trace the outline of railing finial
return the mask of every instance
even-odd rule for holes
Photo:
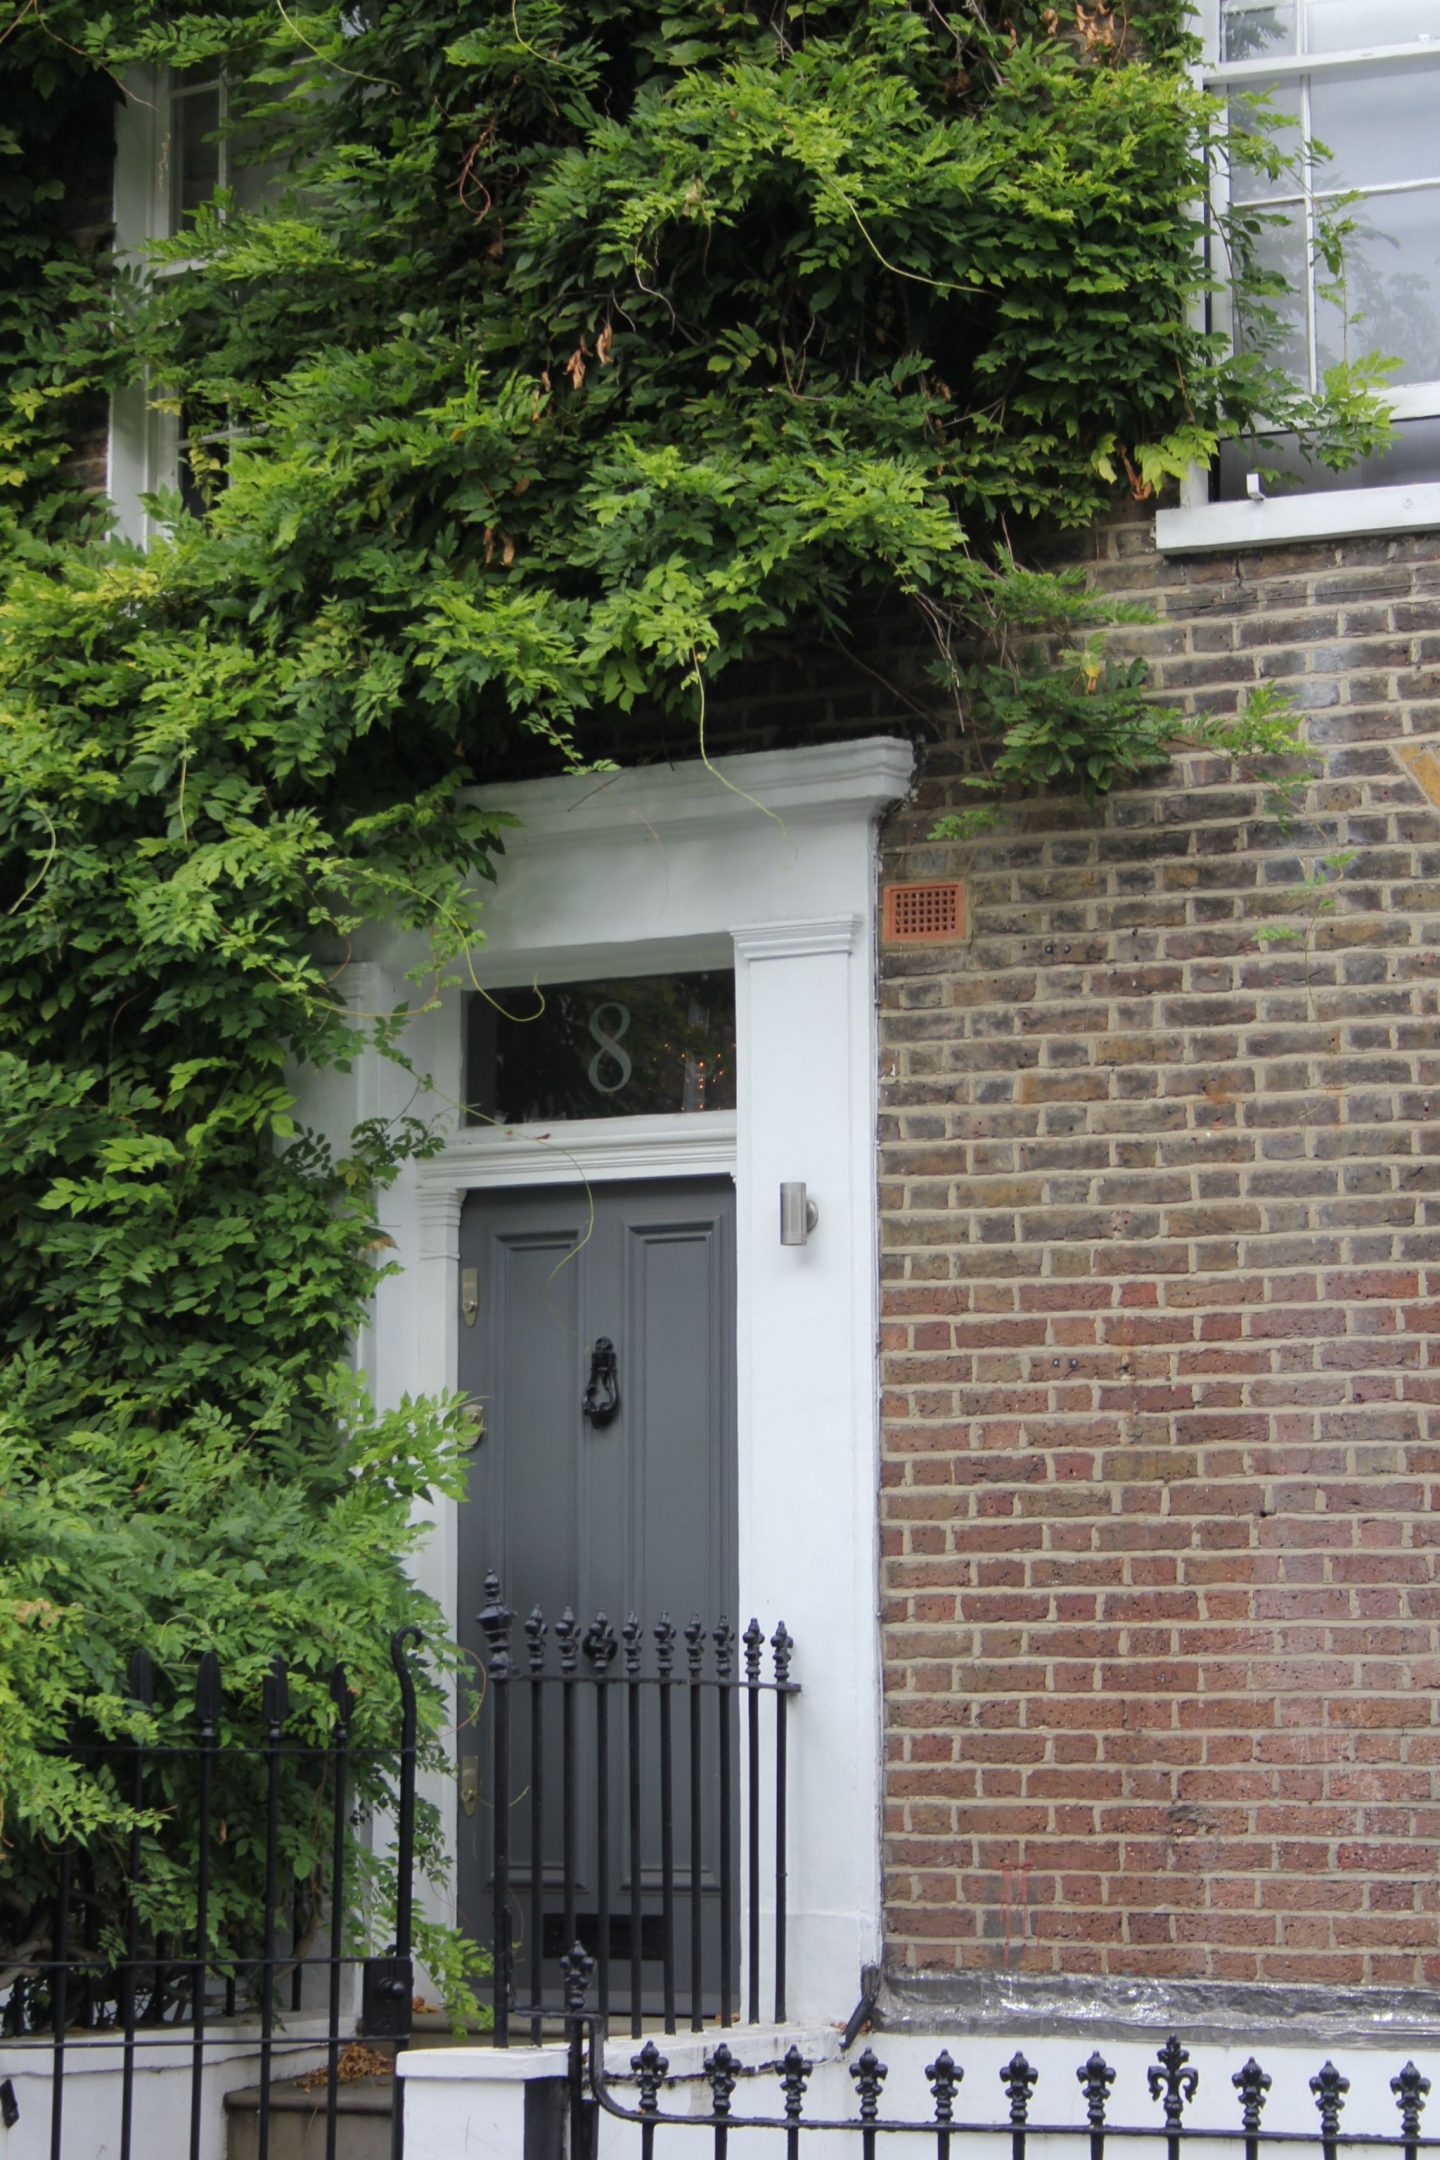
[[[925,2067],[925,2075],[934,2097],[936,2123],[947,2125],[952,2122],[956,2092],[964,2076],[963,2070],[954,2060],[947,2049],[942,2049],[935,2060]]]
[[[571,2018],[583,2015],[590,1981],[594,1971],[594,1962],[577,1939],[569,1953],[560,1959],[563,1974],[566,2012]]]
[[[880,2061],[868,2044],[858,2060],[849,2066],[849,2073],[856,2086],[861,2123],[872,2123],[877,2119],[880,2093],[888,2073],[888,2066]]]

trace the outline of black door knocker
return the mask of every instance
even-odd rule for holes
[[[616,1353],[612,1340],[602,1336],[596,1340],[592,1353],[589,1379],[582,1398],[582,1413],[597,1429],[608,1425],[617,1413],[620,1405]]]

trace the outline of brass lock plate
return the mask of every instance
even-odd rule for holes
[[[462,1758],[460,1765],[459,1788],[461,1804],[467,1817],[474,1817],[479,1805],[480,1789],[479,1758],[472,1754]]]

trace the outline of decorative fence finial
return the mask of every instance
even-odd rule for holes
[[[634,1679],[639,1677],[640,1672],[643,1631],[637,1615],[632,1611],[626,1619],[622,1632],[625,1649],[624,1661],[627,1677]]]
[[[581,1648],[588,1661],[603,1675],[607,1670],[618,1652],[618,1641],[612,1624],[604,1613],[600,1611],[583,1636]]]
[[[668,1679],[672,1674],[675,1650],[676,1630],[668,1612],[663,1612],[653,1631],[657,1649],[657,1669],[661,1679]]]
[[[1082,2089],[1086,2101],[1087,2121],[1092,2131],[1098,2132],[1104,2129],[1108,2094],[1117,2074],[1116,2069],[1108,2065],[1096,2049],[1076,2071],[1076,2078]]]
[[[513,1613],[503,1602],[498,1576],[492,1571],[485,1577],[484,1590],[486,1602],[476,1619],[490,1646],[489,1674],[492,1681],[503,1683],[509,1680],[511,1663],[510,1648]]]
[[[562,1677],[573,1677],[577,1670],[579,1639],[579,1627],[573,1612],[567,1605],[555,1626],[555,1637],[560,1650],[560,1668]]]
[[[742,2066],[725,2042],[721,2041],[717,2048],[704,2059],[704,2074],[710,2083],[712,2092],[712,2115],[722,2119],[730,2114],[732,2095]]]
[[[1344,2105],[1344,2098],[1350,2088],[1350,2080],[1341,2074],[1333,2063],[1328,2059],[1309,2081],[1309,2088],[1315,2097],[1321,2123],[1322,2137],[1333,2138],[1338,2134],[1339,2117]]]
[[[561,1959],[567,2015],[574,2017],[584,2014],[586,1996],[594,1969],[594,1961],[577,1940],[570,1952]]]
[[[1009,2119],[1013,2128],[1024,2128],[1028,2118],[1029,2095],[1038,2081],[1039,2071],[1028,2062],[1023,2053],[1017,2050],[999,2074],[1010,2103]]]
[[[868,2044],[858,2060],[849,2066],[849,2073],[855,2083],[862,2123],[872,2123],[877,2119],[880,2093],[888,2073],[888,2066],[880,2061]]]
[[[1231,2082],[1241,2099],[1242,2125],[1248,2135],[1258,2134],[1266,2098],[1272,2084],[1272,2078],[1252,2056],[1232,2077]]]
[[[641,2113],[651,2115],[658,2113],[658,2095],[669,2069],[668,2059],[660,2053],[653,2040],[647,2040],[639,2052],[631,2058],[631,2068],[636,2076],[639,2090],[638,2107]]]
[[[750,1687],[759,1687],[762,1653],[765,1642],[764,1631],[753,1616],[743,1636],[746,1681]]]
[[[924,2073],[934,2097],[935,2119],[938,2124],[947,2125],[953,2121],[955,2096],[964,2075],[963,2069],[955,2063],[948,2050],[942,2049],[934,2061],[926,2066]]]
[[[540,1606],[536,1604],[524,1625],[524,1631],[527,1643],[529,1675],[533,1678],[541,1677],[545,1667],[547,1626]]]
[[[1412,2061],[1407,2061],[1400,2072],[1389,2081],[1390,2089],[1395,2096],[1401,2117],[1402,2133],[1408,2140],[1419,2136],[1420,2120],[1431,2085],[1430,2079],[1422,2074]]]
[[[784,2101],[784,2113],[787,2124],[798,2124],[802,2114],[804,2094],[814,2066],[812,2061],[804,2057],[797,2045],[792,2043],[783,2059],[779,2074]]]
[[[1166,2130],[1180,2128],[1184,2106],[1193,2099],[1198,2087],[1198,2070],[1184,2067],[1190,2062],[1189,2051],[1182,2046],[1177,2036],[1172,2034],[1158,2052],[1157,2063],[1148,2068],[1147,2081],[1151,2099],[1162,2098]]]

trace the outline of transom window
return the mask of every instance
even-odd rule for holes
[[[736,1106],[736,1035],[734,977],[729,969],[549,984],[540,989],[473,993],[466,999],[466,1118],[470,1124],[509,1124],[732,1109]]]
[[[1283,272],[1293,292],[1269,304],[1284,320],[1284,342],[1276,357],[1302,389],[1320,391],[1328,367],[1375,351],[1400,362],[1391,381],[1398,437],[1385,451],[1340,475],[1301,462],[1284,436],[1266,440],[1265,463],[1302,475],[1308,489],[1350,488],[1440,478],[1440,0],[1217,0],[1211,0],[1209,88],[1226,102],[1231,133],[1254,133],[1259,126],[1253,93],[1268,90],[1271,110],[1295,123],[1277,139],[1300,153],[1299,172],[1275,179],[1238,162],[1231,175],[1232,199],[1276,218],[1256,250],[1262,266]],[[1242,494],[1255,453],[1241,444],[1221,453],[1220,495]],[[1338,277],[1327,258],[1327,242],[1342,237],[1346,266]],[[1243,344],[1247,326],[1241,313],[1232,327]]]

